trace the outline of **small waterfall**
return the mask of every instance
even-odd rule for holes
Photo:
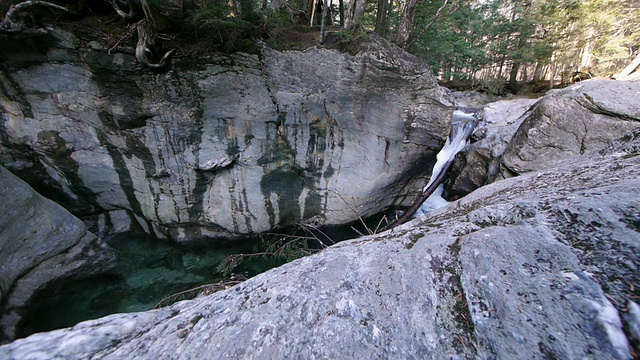
[[[469,144],[470,138],[478,125],[478,119],[471,113],[467,113],[460,110],[455,110],[453,114],[452,124],[450,132],[445,144],[437,155],[437,160],[432,170],[431,178],[427,185],[423,189],[423,195],[431,191],[429,196],[422,204],[413,217],[418,217],[448,204],[446,200],[442,198],[443,188],[443,181],[457,153],[461,151]],[[437,187],[433,190],[429,189],[435,185]]]
[[[455,110],[453,114],[452,124],[450,133],[442,149],[437,155],[437,160],[432,170],[432,174],[429,182],[423,189],[422,193],[418,200],[395,221],[382,229],[383,231],[400,225],[412,218],[428,213],[438,208],[445,206],[448,202],[442,198],[443,188],[443,183],[456,155],[468,145],[471,137],[478,125],[479,121],[473,113],[468,113],[461,110]]]

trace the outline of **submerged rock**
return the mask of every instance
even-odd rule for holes
[[[34,294],[56,281],[64,279],[79,279],[108,271],[115,265],[113,251],[101,240],[87,230],[81,221],[59,205],[35,192],[31,187],[2,167],[0,169],[0,239],[0,342],[5,342],[19,336],[16,332],[17,326],[23,319],[24,312]]]
[[[79,324],[72,328],[39,334],[0,347],[0,357],[11,359],[58,357],[70,359],[99,358],[200,358],[205,357],[256,358],[419,358],[424,359],[459,358],[575,358],[628,359],[631,355],[629,342],[623,321],[630,321],[628,328],[638,325],[634,315],[620,317],[629,298],[637,298],[640,281],[640,234],[638,226],[640,203],[636,190],[640,184],[640,132],[635,131],[602,152],[581,156],[546,169],[490,184],[424,218],[413,221],[389,232],[337,244],[318,254],[289,263],[222,292],[153,311],[131,314],[118,314]]]
[[[127,209],[132,221],[140,222],[155,235],[183,242],[204,237],[233,238],[311,219],[324,224],[344,224],[400,204],[406,205],[425,183],[424,174],[447,135],[451,121],[452,99],[450,92],[438,86],[431,70],[419,59],[374,36],[362,52],[354,56],[333,50],[313,48],[305,51],[278,51],[265,47],[260,55],[236,54],[175,61],[171,70],[161,75],[136,67],[133,56],[66,49],[0,51],[4,66],[0,71],[0,163],[80,217]]]

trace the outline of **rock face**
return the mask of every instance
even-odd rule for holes
[[[483,105],[479,115],[482,120],[482,127],[477,130],[472,139],[472,143],[462,152],[456,158],[450,174],[450,180],[446,184],[446,189],[451,199],[455,199],[464,196],[478,188],[501,178],[500,173],[502,156],[513,136],[524,120],[527,112],[539,99],[523,98],[508,100],[502,100]],[[460,100],[466,98],[459,95]]]
[[[457,157],[451,172],[450,180],[445,187],[451,199],[459,198],[488,183],[531,171],[543,169],[565,159],[599,150],[608,145],[610,141],[633,129],[640,127],[640,109],[637,98],[640,93],[640,81],[617,81],[600,80],[582,82],[564,89],[552,91],[539,100],[523,98],[499,101],[487,104],[480,112],[485,126],[474,135],[475,142]],[[468,105],[469,100],[474,98],[459,93],[455,94],[461,105]],[[477,106],[477,102],[471,101],[470,105]]]
[[[528,171],[539,170],[557,162],[577,155],[601,149],[608,145],[610,141],[635,128],[640,127],[640,104],[637,99],[640,94],[640,81],[625,81],[600,80],[582,82],[564,89],[554,91],[537,103],[515,134],[503,156],[502,163],[505,168],[518,175]]]
[[[14,44],[0,47],[3,66],[0,70],[0,163],[79,216],[124,209],[153,234],[181,241],[206,237],[229,237],[265,231],[281,225],[307,221],[339,225],[381,211],[390,205],[407,204],[425,182],[424,176],[449,130],[452,101],[449,91],[438,87],[434,76],[422,61],[375,37],[356,57],[326,48],[281,52],[265,48],[261,55],[239,54],[177,61],[169,72],[156,75],[135,65],[133,56],[75,50],[72,43],[37,51]]]
[[[538,359],[627,359],[631,357],[629,338],[635,335],[637,305],[630,300],[639,297],[640,271],[640,199],[636,194],[640,181],[640,131],[636,130],[602,152],[578,157],[539,172],[534,172],[488,185],[425,218],[412,221],[392,231],[335,245],[316,255],[303,258],[253,278],[235,288],[154,311],[132,314],[118,314],[79,324],[72,328],[33,335],[0,348],[0,357],[10,359],[32,359],[58,357],[69,359],[102,358],[200,358],[204,357],[262,359],[384,358],[457,359],[469,358]]]
[[[110,248],[94,235],[86,230],[82,222],[60,206],[36,193],[31,187],[2,167],[0,169],[0,236],[0,343],[16,337],[16,327],[21,320],[23,309],[34,294],[54,281],[67,278],[80,278],[108,271],[114,264],[114,256]]]

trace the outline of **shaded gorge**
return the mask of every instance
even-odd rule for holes
[[[120,233],[109,237],[106,242],[116,251],[117,264],[111,272],[87,277],[78,274],[71,278],[59,279],[36,293],[25,309],[16,333],[18,338],[41,332],[72,326],[80,322],[116,313],[138,312],[169,305],[176,301],[184,300],[223,289],[292,260],[316,252],[333,243],[356,237],[374,230],[380,223],[385,214],[380,214],[367,219],[343,226],[324,227],[320,229],[298,226],[274,233],[233,241],[204,241],[187,245],[157,239],[139,230]]]

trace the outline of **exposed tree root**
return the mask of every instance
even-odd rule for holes
[[[157,36],[154,29],[146,20],[143,20],[137,24],[138,39],[135,54],[137,60],[143,65],[153,69],[160,70],[166,68],[170,63],[170,58],[174,51],[173,49],[165,53],[157,63],[152,61],[156,47]]]
[[[66,13],[70,12],[65,7],[45,1],[29,0],[11,6],[5,15],[4,19],[0,23],[0,35],[19,37],[30,37],[42,35],[48,33],[51,29],[44,27],[35,27],[27,25],[25,21],[28,17],[25,15],[26,9],[36,6],[54,9]]]

